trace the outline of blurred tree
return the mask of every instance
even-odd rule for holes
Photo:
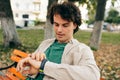
[[[106,5],[106,1],[108,0],[97,0],[97,4],[96,13],[95,19],[94,26],[91,36],[90,41],[90,47],[93,49],[98,50],[99,48],[100,40],[101,42],[101,37],[102,33],[101,33],[103,28],[104,18],[104,14]],[[111,0],[112,5],[114,6],[114,4],[116,0]]]
[[[51,23],[50,22],[48,14],[48,11],[47,13],[46,21],[47,19],[46,24],[44,28],[44,39],[49,39],[54,37],[53,27]],[[57,0],[48,0],[48,4],[47,11],[49,10],[50,6],[54,3],[57,3],[59,1]]]
[[[101,41],[101,35],[102,27],[104,20],[104,15],[106,3],[107,0],[97,0],[97,4],[96,13],[94,26],[91,36],[90,42],[90,46],[91,48],[96,50],[99,49],[100,39]]]
[[[10,0],[0,0],[0,16],[1,24],[3,32],[3,37],[4,41],[3,39],[4,47],[16,47],[20,45],[21,45],[21,43],[19,39],[18,40],[18,35],[16,31],[15,23],[14,23],[12,11],[11,7]]]
[[[113,19],[113,23],[120,24],[120,16],[118,16]]]
[[[108,15],[105,21],[111,23],[119,24],[120,23],[120,19],[119,12],[117,10],[113,9],[111,9],[108,13]]]
[[[96,11],[95,11],[97,4],[97,0],[70,0],[68,1],[75,2],[79,2],[79,5],[83,5],[87,4],[88,15],[89,21],[88,19],[88,24],[90,24],[94,22],[95,21],[95,17],[94,19],[95,15]]]

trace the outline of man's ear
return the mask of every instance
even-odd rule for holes
[[[77,24],[75,22],[74,24],[74,29],[76,29],[77,28]]]

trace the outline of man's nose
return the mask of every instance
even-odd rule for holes
[[[58,31],[62,31],[62,26],[59,26],[58,29]]]

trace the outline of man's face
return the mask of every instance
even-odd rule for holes
[[[56,37],[56,38],[58,41],[58,42],[62,43],[66,43],[70,41],[73,37],[73,32],[76,27],[76,25],[72,22],[70,22],[61,18],[61,16],[57,14],[58,15],[54,15],[54,23],[53,24]]]

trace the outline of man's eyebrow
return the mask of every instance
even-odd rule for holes
[[[61,25],[66,25],[70,23],[68,22],[64,23]],[[59,24],[60,23],[54,22],[55,24]]]
[[[52,22],[57,24],[59,23],[56,22]]]

